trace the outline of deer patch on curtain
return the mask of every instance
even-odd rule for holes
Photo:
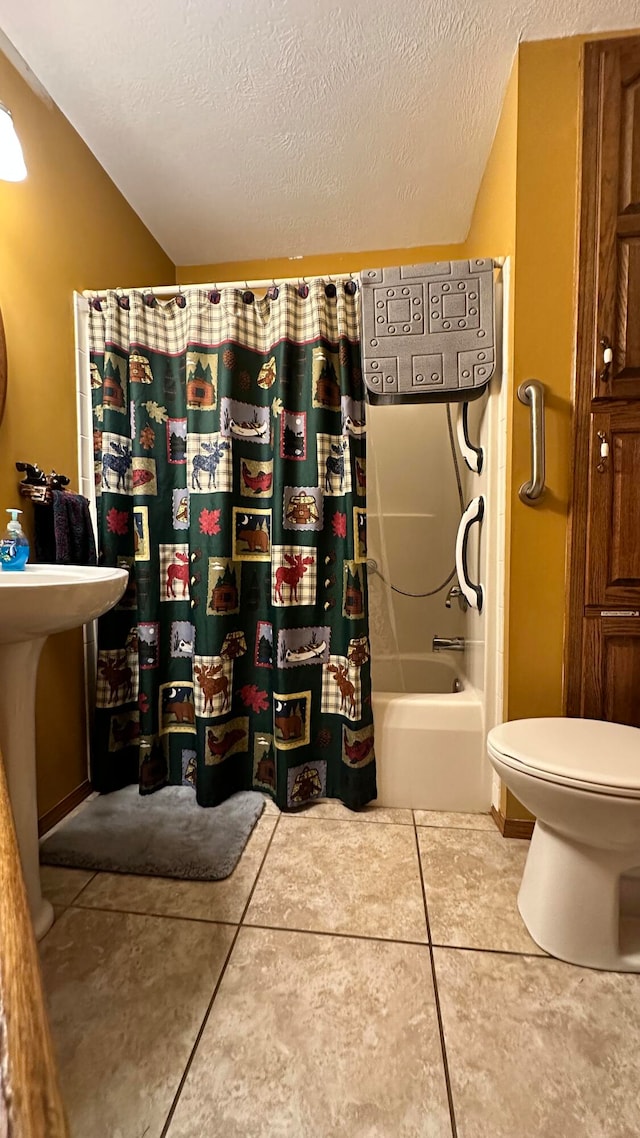
[[[355,809],[376,796],[367,611],[365,429],[356,296],[316,281],[306,297],[287,284],[260,301],[234,290],[209,294],[196,288],[165,305],[139,293],[92,303],[90,317],[94,436],[101,561],[130,569],[130,584],[120,604],[100,621],[96,710],[92,750],[92,781],[97,790],[109,791],[137,781],[143,794],[169,784],[191,785],[201,805],[215,805],[238,790],[253,788],[270,793],[282,809],[295,809],[323,796],[337,797]]]

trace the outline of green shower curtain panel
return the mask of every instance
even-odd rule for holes
[[[355,289],[316,281],[302,289],[286,284],[259,299],[235,289],[210,292],[192,288],[165,305],[149,294],[109,295],[90,304],[91,372],[94,412],[94,445],[101,563],[129,568],[129,586],[121,603],[100,621],[92,770],[93,787],[105,793],[137,781],[143,794],[168,785],[191,784],[201,806],[216,805],[237,790],[253,788],[271,794],[281,808],[291,810],[322,797],[337,797],[355,809],[376,796],[367,611],[364,411]]]

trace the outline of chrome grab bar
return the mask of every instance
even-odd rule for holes
[[[455,557],[457,575],[461,590],[469,606],[481,612],[483,605],[483,589],[480,584],[476,585],[469,578],[467,566],[467,550],[471,526],[475,523],[483,523],[485,505],[483,496],[479,496],[471,500],[464,511],[461,518],[456,538]]]
[[[528,505],[535,505],[541,500],[545,487],[545,437],[544,386],[539,380],[527,380],[520,384],[517,393],[520,402],[531,407],[531,463],[532,473],[531,480],[522,484],[519,490],[520,501]]]

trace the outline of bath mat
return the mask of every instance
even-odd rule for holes
[[[264,798],[259,792],[241,791],[216,807],[202,808],[197,803],[192,789],[180,786],[164,788],[151,795],[141,796],[135,784],[118,791],[96,797],[40,844],[40,860],[43,864],[139,875],[145,875],[192,880],[221,880],[231,874],[264,807]]]

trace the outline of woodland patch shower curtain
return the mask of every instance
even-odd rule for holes
[[[315,281],[308,286],[281,285],[259,300],[249,292],[190,289],[165,305],[141,292],[91,302],[90,321],[95,456],[101,562],[130,568],[130,584],[123,601],[100,621],[92,777],[95,788],[105,793],[137,781],[143,794],[173,783],[193,785],[200,805],[216,805],[237,790],[253,788],[270,793],[282,809],[294,809],[322,796],[337,797],[355,809],[376,796],[367,612],[364,413],[355,286]]]

